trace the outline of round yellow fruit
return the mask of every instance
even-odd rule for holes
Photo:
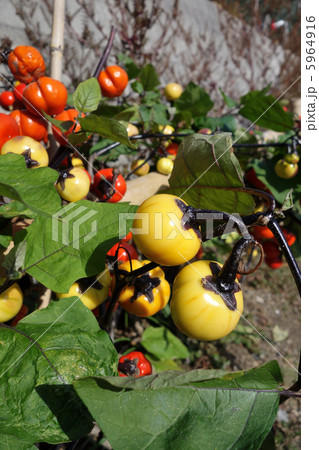
[[[32,138],[28,136],[17,136],[7,141],[2,147],[1,152],[2,155],[10,153],[20,154],[25,157],[27,167],[33,169],[41,167],[47,167],[49,163],[49,159],[48,154],[44,146],[39,142]]]
[[[13,285],[0,294],[0,322],[6,322],[10,320],[15,317],[20,310],[23,303],[23,294],[18,284],[14,283]]]
[[[167,84],[164,90],[164,94],[167,99],[171,101],[174,100],[178,99],[181,95],[183,91],[183,89],[181,85],[176,83],[170,83],[168,84]]]

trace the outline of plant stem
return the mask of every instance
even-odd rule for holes
[[[94,72],[93,77],[98,78],[99,75],[101,71],[106,64],[107,60],[112,48],[116,32],[116,28],[112,25],[108,42],[100,60]]]
[[[301,275],[300,270],[296,261],[282,232],[280,227],[278,223],[273,216],[269,220],[267,226],[274,235],[277,242],[280,248],[286,259],[294,279],[300,295],[301,295]]]

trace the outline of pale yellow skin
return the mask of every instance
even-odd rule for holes
[[[148,317],[154,315],[166,306],[170,297],[170,286],[166,279],[163,271],[159,266],[154,269],[145,273],[149,275],[153,278],[160,278],[161,282],[160,285],[152,290],[154,298],[153,302],[150,303],[145,295],[140,295],[133,302],[129,300],[134,296],[135,287],[127,285],[121,291],[118,300],[119,305],[128,312],[132,313],[139,317]],[[137,260],[132,260],[132,270],[136,270],[151,261],[146,260],[140,262]],[[119,266],[119,269],[130,272],[130,262],[128,260]]]
[[[75,175],[75,178],[66,178],[64,188],[63,190],[59,181],[56,185],[56,188],[61,197],[69,202],[73,202],[78,201],[86,197],[90,189],[90,180],[87,174],[83,169],[79,167],[74,167],[76,168],[71,169],[70,174]]]
[[[282,159],[278,161],[277,162],[275,166],[275,173],[276,173],[278,177],[285,179],[289,179],[293,177],[297,174],[298,170],[298,164],[288,162],[283,159]]]
[[[165,158],[161,158],[157,161],[156,168],[158,172],[165,175],[169,175],[172,171],[174,166],[174,162],[169,158],[167,157],[163,157]]]
[[[40,164],[37,166],[33,166],[30,168],[35,169],[41,167],[47,167],[49,163],[49,159],[48,154],[45,148],[41,143],[30,137],[26,136],[17,136],[7,141],[2,147],[1,152],[2,155],[9,153],[21,154],[29,149],[31,150],[31,159],[35,160]]]
[[[173,127],[170,125],[159,125],[159,127],[158,127],[160,132],[166,135],[170,135],[175,131],[174,127]]]
[[[68,293],[56,293],[57,297],[60,298],[79,297],[83,304],[88,308],[92,310],[104,302],[108,296],[109,290],[111,286],[111,276],[109,270],[105,269],[102,274],[96,276],[99,283],[103,285],[102,289],[98,290],[93,287],[88,288],[88,290],[84,293],[81,292],[78,282],[73,283],[70,288]]]
[[[243,311],[243,298],[241,290],[235,294],[237,305],[237,310],[230,310],[226,305],[222,297],[217,294],[202,287],[201,279],[212,274],[209,265],[211,261],[200,260],[186,266],[180,271],[174,281],[172,292],[172,297],[170,306],[172,319],[179,330],[187,336],[195,339],[207,341],[219,339],[229,334],[236,326],[240,318]]]
[[[164,94],[167,99],[170,100],[174,100],[178,99],[181,95],[183,91],[183,90],[182,86],[176,83],[168,83],[165,88],[164,90]]]
[[[0,295],[0,323],[8,321],[15,317],[20,310],[23,303],[23,294],[18,284],[16,282],[2,293]]]
[[[73,167],[85,168],[84,167],[83,162],[81,158],[76,157],[72,157],[71,159],[71,163]]]
[[[134,172],[136,175],[141,176],[148,174],[150,170],[150,167],[148,163],[145,163],[144,165],[140,167],[137,171]],[[137,167],[141,165],[144,161],[143,159],[139,159],[139,160],[134,161],[131,166],[131,170],[133,170]]]
[[[193,229],[186,230],[182,227],[181,220],[183,213],[177,205],[175,201],[178,197],[167,194],[157,194],[144,201],[137,210],[137,214],[143,213],[142,217],[135,216],[132,229],[133,239],[136,245],[143,254],[149,259],[159,264],[164,265],[171,266],[183,264],[193,258],[197,253],[201,245],[201,241]]]
[[[139,133],[139,132],[138,128],[134,125],[130,123],[128,123],[127,126],[126,131],[127,129],[127,133],[129,137],[136,135],[140,134]]]

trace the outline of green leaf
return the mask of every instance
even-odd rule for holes
[[[0,195],[16,200],[23,204],[26,208],[43,215],[47,216],[55,212],[61,208],[61,199],[54,186],[54,184],[58,177],[58,172],[50,168],[42,167],[35,169],[27,169],[24,156],[15,154],[6,154],[0,156]]]
[[[130,57],[122,53],[119,53],[117,57],[120,64],[124,65],[127,73],[130,80],[135,78],[139,75],[140,69],[134,62]]]
[[[301,178],[300,169],[297,174],[297,175],[290,179],[283,179],[277,176],[275,172],[274,167],[277,161],[280,156],[279,157],[275,157],[269,160],[262,160],[256,159],[252,160],[250,165],[254,168],[257,176],[260,181],[266,185],[272,194],[275,198],[278,203],[283,204],[287,196],[292,188],[292,196],[294,201],[299,200],[301,195]]]
[[[22,203],[18,201],[13,200],[8,203],[1,206],[0,207],[0,216],[4,218],[12,218],[16,217],[25,218],[34,218],[38,215],[30,209],[28,208]]]
[[[27,235],[25,230],[21,230],[15,234],[14,239],[14,246],[6,257],[2,265],[6,270],[8,278],[12,280],[21,278],[21,270],[24,266],[25,257],[26,249],[26,242],[23,238]]]
[[[240,99],[240,103],[244,106],[240,109],[239,114],[248,119],[258,126],[280,132],[285,132],[292,129],[294,125],[293,115],[291,113],[285,112],[279,102],[272,95],[265,95],[264,89],[263,91],[253,91],[247,94]]]
[[[39,448],[29,442],[27,442],[23,439],[10,435],[6,435],[2,434],[0,436],[0,448],[3,450],[36,450]]]
[[[130,448],[147,449],[156,448],[192,449],[207,448],[207,442],[213,448],[222,449],[251,450],[258,449],[272,427],[278,410],[279,400],[278,384],[282,382],[277,362],[271,362],[257,369],[233,374],[222,374],[217,371],[199,370],[187,372],[165,372],[135,380],[120,377],[88,378],[75,381],[74,386],[78,394],[83,401],[109,441],[112,447],[118,450]]]
[[[12,226],[11,222],[7,223],[6,225],[2,224],[2,221],[0,217],[1,228],[0,233],[0,247],[2,247],[7,248],[10,243],[12,239]]]
[[[234,116],[225,116],[221,117],[203,117],[195,118],[194,121],[195,126],[199,128],[207,128],[211,129],[212,132],[215,132],[218,128],[220,132],[221,131],[226,131],[234,133],[237,127],[237,122]]]
[[[0,428],[2,433],[12,435],[29,443],[44,442],[55,444],[79,438],[89,432],[92,427],[92,420],[86,409],[72,388],[72,382],[83,376],[102,376],[115,375],[117,371],[117,353],[107,333],[101,330],[92,312],[75,297],[51,303],[47,308],[32,313],[19,322],[17,328],[20,332],[10,328],[0,328],[1,343],[0,352],[1,373],[0,382]]]
[[[108,118],[91,114],[86,117],[79,120],[80,123],[83,130],[92,133],[96,133],[104,137],[111,139],[115,142],[119,142],[128,146],[135,149],[135,146],[128,137],[127,131],[125,126],[121,122],[114,119]]]
[[[95,113],[96,115],[100,116],[104,116],[110,118],[115,118],[116,115],[119,114],[127,108],[127,106],[123,105],[111,105],[107,103],[103,103],[101,102],[98,107]]]
[[[96,110],[100,101],[102,97],[100,86],[96,78],[94,77],[80,83],[76,89],[73,95],[73,101],[75,109],[81,112],[91,112]]]
[[[170,359],[185,359],[189,357],[189,352],[186,346],[172,333],[165,327],[154,327],[150,326],[146,328],[143,334],[141,343],[144,348],[150,353],[160,360],[164,361]]]
[[[158,360],[147,354],[147,358],[151,363],[155,370],[155,373],[158,373],[166,371],[177,370],[182,370],[179,366],[176,361],[171,359],[167,360]]]
[[[194,134],[185,138],[180,145],[174,165],[173,171],[169,180],[170,188],[165,192],[173,194],[180,197],[193,207],[200,208],[205,208],[244,215],[252,213],[255,205],[253,198],[244,192],[239,192],[238,188],[242,189],[244,185],[241,168],[232,150],[232,143],[230,133],[219,133],[221,134],[210,135]]]
[[[230,108],[235,108],[233,107],[237,106],[237,102],[228,96],[219,88],[219,90],[227,107]]]
[[[92,202],[85,200],[68,204],[55,215],[50,218],[39,217],[26,229],[27,235],[26,239],[27,245],[24,268],[31,275],[48,288],[60,293],[67,292],[73,282],[81,278],[95,275],[105,269],[105,255],[112,246],[119,241],[119,234],[125,236],[130,228],[132,223],[134,213],[138,207],[124,203],[113,204]],[[120,231],[120,225],[126,225],[127,229]]]
[[[192,82],[190,82],[185,89],[179,98],[174,103],[174,104],[178,112],[185,111],[190,111],[193,116],[205,116],[212,108],[214,104],[211,100],[208,94],[204,89]]]
[[[148,64],[142,68],[138,76],[139,79],[144,89],[144,91],[151,91],[159,85],[160,83],[155,67],[151,64]]]
[[[138,113],[138,105],[134,105],[130,107],[125,109],[114,116],[114,119],[121,121],[128,122],[136,119],[139,118]]]
[[[80,131],[80,132],[68,134],[68,141],[71,145],[75,146],[80,145],[87,141],[90,136],[90,133]]]
[[[43,114],[47,120],[49,122],[55,126],[61,131],[63,132],[69,130],[69,129],[73,124],[74,126],[74,122],[71,120],[64,121],[56,119],[52,117],[43,111]]]
[[[144,89],[142,83],[136,80],[135,81],[131,83],[131,87],[134,92],[136,92],[136,93],[141,95],[144,91]]]

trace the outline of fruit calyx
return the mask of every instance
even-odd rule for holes
[[[195,209],[192,207],[187,205],[182,201],[179,199],[175,199],[175,201],[180,210],[182,211],[183,215],[181,219],[181,223],[182,227],[186,230],[193,229],[197,237],[201,238],[201,233],[200,233],[198,221],[196,220],[196,216]]]
[[[70,170],[74,169],[73,166],[72,168],[61,171],[57,181],[60,185],[62,190],[64,190],[65,186],[65,180],[69,178],[75,178],[75,175],[71,174],[70,171]]]
[[[137,365],[138,365],[138,360],[139,359],[135,358],[131,360],[127,358],[125,358],[124,362],[119,362],[118,365],[118,371],[123,373],[124,375],[131,376],[139,376],[140,372],[140,370]]]
[[[103,287],[103,285],[97,280],[95,276],[90,276],[92,277],[83,278],[79,280],[78,281],[79,289],[82,294],[86,292],[89,288],[93,288],[97,290],[101,290]]]
[[[237,303],[235,294],[241,290],[240,283],[236,282],[236,278],[243,251],[250,243],[254,242],[253,237],[249,235],[240,239],[234,246],[229,256],[221,269],[218,264],[213,262],[210,263],[211,275],[202,278],[201,283],[204,289],[211,291],[221,296],[226,306],[232,311],[237,309]]]
[[[130,298],[130,302],[134,302],[138,297],[144,295],[147,299],[150,304],[154,301],[153,289],[159,286],[161,281],[160,279],[156,277],[152,277],[148,274],[147,274],[139,276],[135,279],[131,285],[134,286],[134,293],[132,297]]]
[[[117,169],[113,169],[112,179],[110,181],[108,180],[103,176],[99,182],[96,189],[106,196],[106,200],[109,200],[117,191],[115,185],[116,185],[116,181],[119,175],[119,171]]]
[[[29,148],[22,153],[21,152],[22,156],[24,156],[27,168],[30,168],[39,166],[40,164],[38,161],[31,158],[31,149]]]

